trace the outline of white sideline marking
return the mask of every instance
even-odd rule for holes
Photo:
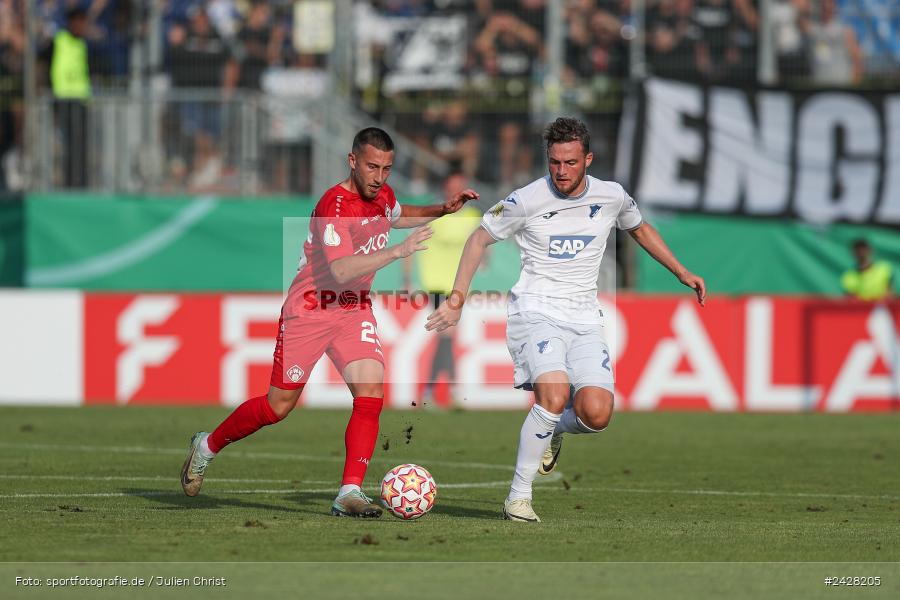
[[[101,481],[174,481],[178,479],[178,475],[162,476],[72,476],[50,475],[26,475],[0,474],[0,479],[46,480]],[[207,481],[211,481],[227,483],[280,483],[289,484],[294,483],[320,485],[334,483],[331,481],[317,480],[266,479],[252,478],[207,478]]]
[[[103,453],[114,452],[144,454],[167,454],[184,455],[187,450],[168,448],[153,448],[138,446],[102,446],[80,445],[30,444],[0,443],[0,447],[55,451],[55,450],[66,451],[96,452]],[[302,461],[329,462],[344,462],[344,457],[338,457],[281,453],[228,451],[226,456],[253,459]],[[513,471],[515,466],[509,464],[505,465],[473,462],[461,462],[441,460],[421,459],[421,463],[436,466]],[[371,461],[378,464],[397,464],[395,460],[381,457]]]
[[[183,491],[149,491],[147,492],[135,492],[67,493],[24,493],[0,495],[0,499],[53,498],[77,498],[139,497],[184,496]],[[278,489],[217,490],[211,493],[221,495],[256,494],[284,494],[307,493],[335,493],[337,485],[328,488],[320,489],[304,489],[300,488]],[[510,481],[505,480],[488,482],[445,484],[439,485],[439,490],[448,488],[455,489],[490,488],[508,486]]]
[[[831,493],[796,492],[737,491],[721,490],[706,490],[700,489],[692,490],[670,489],[624,488],[598,487],[576,487],[576,491],[596,492],[629,493],[670,494],[689,495],[729,496],[746,497],[774,497],[797,498],[850,499],[867,499],[900,500],[900,496],[894,495],[849,494]]]

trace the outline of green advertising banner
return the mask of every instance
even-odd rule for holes
[[[840,276],[854,265],[850,245],[854,239],[864,238],[873,246],[876,258],[890,262],[900,271],[900,235],[895,229],[845,224],[818,226],[796,221],[739,217],[727,217],[692,214],[675,214],[666,216],[655,215],[650,221],[657,227],[671,249],[688,268],[704,277],[711,293],[741,294],[752,293],[842,295]],[[683,286],[647,254],[638,250],[638,291],[657,293],[684,291]]]
[[[12,195],[0,194],[0,287],[15,287],[23,285],[25,260],[24,241],[24,211],[23,200],[20,195]]]
[[[26,285],[39,288],[77,288],[91,290],[163,291],[229,291],[268,292],[285,290],[295,273],[314,203],[310,198],[269,199],[161,198],[135,196],[103,198],[92,195],[34,195],[28,197],[25,208],[27,220],[25,237]],[[497,244],[488,264],[475,278],[475,289],[508,290],[517,280],[519,260],[513,244]],[[403,266],[399,260],[378,273],[374,286],[377,291],[403,289]],[[392,230],[390,244],[401,242],[409,230]],[[421,286],[417,270],[413,269],[415,286]],[[420,197],[405,202],[422,203]]]

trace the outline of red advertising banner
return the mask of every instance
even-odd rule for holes
[[[703,309],[687,297],[621,296],[603,301],[610,352],[615,363],[617,408],[626,410],[805,411],[900,410],[900,303],[877,305],[839,300],[764,297],[712,298]],[[276,295],[86,294],[84,300],[84,395],[86,403],[177,404],[235,404],[267,390],[281,297]],[[471,301],[455,333],[456,382],[439,397],[463,408],[513,408],[528,405],[529,394],[512,389],[512,368],[505,342],[506,305],[500,300]],[[391,406],[408,407],[418,398],[429,373],[437,338],[422,327],[430,309],[383,295],[375,303],[379,335],[386,360],[386,395]],[[301,401],[310,406],[350,405],[350,394],[326,357],[311,375]]]

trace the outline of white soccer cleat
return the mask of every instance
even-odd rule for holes
[[[204,458],[199,450],[199,446],[201,442],[208,433],[204,432],[196,432],[192,438],[189,446],[189,450],[181,471],[181,481],[183,490],[187,496],[194,497],[199,493],[203,480],[206,469],[212,460],[212,458]]]
[[[530,499],[519,499],[511,500],[507,499],[504,504],[503,515],[505,519],[513,521],[526,522],[541,522],[541,520],[532,508],[532,504]]]
[[[544,454],[538,469],[538,472],[542,475],[550,474],[554,470],[560,455],[563,435],[562,433],[555,433],[552,437],[549,445]]]

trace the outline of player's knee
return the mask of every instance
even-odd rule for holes
[[[596,402],[586,403],[582,411],[583,414],[578,415],[582,422],[591,429],[598,431],[605,429],[610,423],[614,408],[611,394],[609,397],[605,397]]]

